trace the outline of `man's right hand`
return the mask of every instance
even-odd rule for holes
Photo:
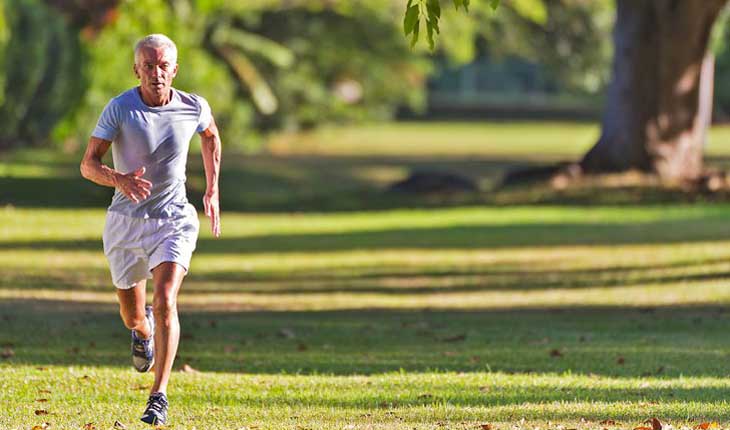
[[[125,196],[135,203],[138,203],[150,196],[151,192],[152,183],[142,178],[145,172],[145,167],[140,167],[140,168],[131,173],[116,175],[115,187],[121,191]]]

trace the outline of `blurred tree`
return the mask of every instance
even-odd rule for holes
[[[712,111],[714,67],[714,57],[707,51],[712,28],[728,0],[617,0],[617,15],[614,33],[614,52],[613,73],[602,123],[602,136],[581,162],[582,168],[589,172],[616,171],[635,169],[655,173],[666,180],[696,180],[703,175],[703,150]]]
[[[391,17],[384,17],[373,6],[348,9],[342,7],[326,7],[314,8],[311,2],[306,7],[298,6],[260,11],[256,16],[236,20],[227,27],[230,34],[238,34],[240,40],[253,34],[268,41],[271,46],[265,49],[248,49],[250,60],[271,85],[272,93],[269,98],[277,101],[268,104],[277,107],[268,110],[258,109],[263,115],[257,115],[257,124],[265,128],[281,128],[290,129],[309,128],[323,122],[389,118],[397,106],[405,101],[415,108],[423,102],[423,85],[430,65],[424,58],[409,51]],[[238,75],[245,76],[244,64],[234,65],[226,52],[218,47],[217,52],[231,64]]]
[[[590,172],[623,171],[633,169],[654,173],[663,179],[672,181],[695,180],[703,175],[703,149],[711,114],[713,86],[714,57],[707,52],[713,27],[728,0],[616,0],[616,19],[614,29],[614,55],[612,73],[602,125],[602,137],[579,163],[583,171]],[[429,45],[433,46],[433,34],[439,32],[440,0],[409,0],[406,5],[404,32],[414,43],[418,40],[421,21],[426,28]],[[542,19],[552,11],[549,0],[513,0],[504,3],[523,13]],[[496,9],[500,0],[485,0],[481,3]],[[469,7],[469,0],[452,0],[457,7]]]
[[[246,2],[215,0],[7,0],[0,23],[0,61],[10,65],[0,78],[6,82],[0,98],[4,115],[0,138],[5,146],[55,141],[84,142],[101,109],[111,97],[136,84],[131,70],[133,45],[140,36],[154,32],[166,33],[178,43],[180,70],[175,86],[204,95],[214,108],[227,143],[252,145],[252,129],[312,127],[320,122],[362,119],[387,116],[403,101],[416,105],[423,100],[423,86],[428,62],[410,50],[399,35],[397,15],[400,5],[397,0],[375,0],[365,3],[358,0],[265,0]],[[405,85],[399,76],[407,76]]]
[[[0,149],[18,145],[44,143],[60,119],[79,104],[87,85],[84,69],[87,59],[78,34],[91,37],[113,17],[113,11],[118,1],[114,0],[91,1],[33,0],[6,0],[0,10],[0,63],[5,71],[0,82]]]

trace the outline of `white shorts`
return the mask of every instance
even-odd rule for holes
[[[113,284],[120,289],[129,289],[142,280],[152,278],[152,270],[163,262],[172,262],[182,265],[187,272],[193,252],[195,248],[199,230],[199,224],[196,209],[188,203],[179,215],[168,218],[135,218],[111,211],[107,212],[106,221],[103,236],[104,252],[109,262]]]

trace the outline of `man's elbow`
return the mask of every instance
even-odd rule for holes
[[[83,160],[80,165],[79,169],[82,177],[86,179],[90,179],[91,171],[90,173],[90,168],[89,164],[87,160]]]

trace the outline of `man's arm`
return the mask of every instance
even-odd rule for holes
[[[201,139],[201,149],[207,185],[205,194],[203,200],[205,213],[211,220],[211,231],[215,237],[220,237],[220,225],[219,193],[218,180],[220,171],[221,153],[221,142],[218,129],[213,118],[208,128],[200,133]]]
[[[144,174],[145,168],[141,167],[135,171],[127,174],[123,174],[103,164],[102,159],[104,155],[109,149],[111,142],[107,140],[95,137],[91,137],[80,166],[80,170],[83,177],[100,185],[114,187],[118,189],[131,200],[136,203],[149,197],[152,183],[140,177]]]

